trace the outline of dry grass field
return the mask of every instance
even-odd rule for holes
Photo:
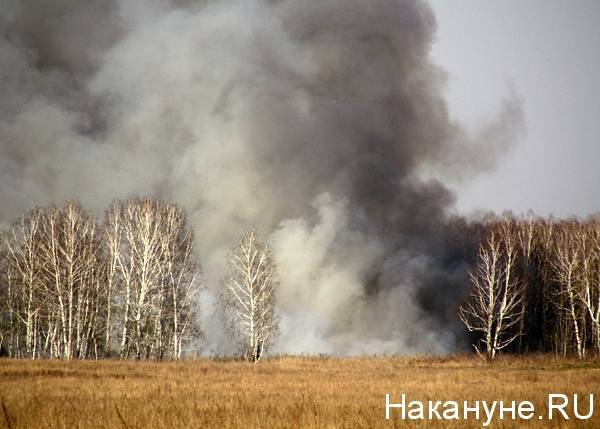
[[[399,394],[404,391],[413,400],[532,400],[538,409],[545,409],[548,393],[600,393],[600,360],[575,361],[545,357],[505,358],[490,366],[475,358],[458,356],[447,358],[305,358],[293,357],[271,358],[256,365],[237,361],[204,360],[166,363],[103,361],[34,361],[0,360],[0,427],[21,428],[184,428],[263,428],[296,427],[315,428],[441,427],[459,428],[482,427],[482,421],[407,421],[392,413],[393,420],[385,421],[385,393]],[[496,420],[489,427],[600,427],[600,408],[589,421]]]

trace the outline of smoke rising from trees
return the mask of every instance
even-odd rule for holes
[[[429,61],[429,51],[435,36],[435,20],[427,4],[414,0],[324,0],[299,2],[290,0],[150,1],[0,0],[0,222],[9,223],[30,206],[79,198],[85,206],[100,213],[112,199],[143,193],[177,202],[188,210],[208,289],[203,300],[204,315],[211,315],[214,293],[223,274],[225,256],[242,231],[252,227],[271,238],[281,280],[278,299],[282,318],[278,351],[339,353],[444,352],[460,343],[456,304],[466,285],[465,254],[472,245],[464,236],[463,221],[452,216],[454,197],[444,182],[462,180],[493,167],[495,161],[523,132],[521,101],[511,91],[496,116],[475,132],[467,132],[450,117],[443,95],[444,72]],[[225,350],[228,342],[208,318],[203,325],[208,349]]]

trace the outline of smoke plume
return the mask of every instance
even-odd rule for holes
[[[455,311],[465,284],[465,245],[453,214],[454,195],[443,182],[465,180],[494,166],[494,161],[523,131],[523,116],[519,98],[511,93],[502,103],[497,117],[469,134],[450,117],[443,94],[445,72],[430,62],[429,52],[435,36],[436,22],[428,5],[419,0],[153,0],[54,0],[0,0],[0,222],[9,223],[26,207],[78,197],[87,208],[100,212],[113,198],[148,193],[184,205],[191,218],[208,289],[203,298],[207,350],[226,350],[227,342],[211,310],[212,297],[222,275],[225,254],[244,229],[254,227],[273,242],[281,278],[279,308],[283,320],[278,352],[343,354],[446,352],[462,346]]]

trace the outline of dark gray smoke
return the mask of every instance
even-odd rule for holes
[[[511,95],[503,103],[498,117],[469,134],[450,118],[443,95],[444,72],[430,62],[429,51],[435,35],[435,20],[427,4],[414,0],[238,0],[205,1],[90,0],[0,0],[0,221],[9,222],[28,206],[76,197],[93,210],[102,210],[112,198],[147,192],[185,205],[192,219],[209,290],[203,298],[209,316],[212,293],[222,273],[224,255],[243,229],[254,225],[274,242],[282,283],[279,299],[283,320],[280,352],[328,352],[344,354],[399,352],[445,352],[458,346],[455,305],[464,285],[464,247],[451,216],[454,198],[442,181],[465,180],[478,172],[492,168],[495,160],[523,131],[523,115],[518,97]],[[226,343],[217,322],[206,318],[207,349],[223,349]]]

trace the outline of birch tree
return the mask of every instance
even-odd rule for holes
[[[278,284],[276,264],[273,260],[271,246],[260,242],[255,231],[250,231],[242,235],[237,245],[230,254],[227,263],[227,272],[220,295],[220,302],[223,309],[229,318],[232,336],[238,341],[242,353],[246,359],[255,363],[259,361],[265,352],[275,341],[279,332],[279,319],[275,311],[276,297]]]
[[[33,209],[24,214],[17,223],[5,237],[6,253],[6,258],[4,266],[4,276],[6,284],[6,303],[10,328],[10,349],[15,357],[25,357],[36,358],[39,353],[39,334],[38,329],[42,304],[40,294],[41,285],[39,256],[40,244],[40,225],[42,221],[42,211],[38,209]]]
[[[525,282],[517,275],[517,264],[519,240],[515,219],[509,218],[501,222],[498,233],[501,245],[501,250],[503,254],[500,267],[501,281],[495,328],[493,344],[493,349],[499,351],[510,345],[513,341],[523,335],[523,321],[525,309]]]
[[[150,356],[153,345],[153,316],[156,293],[160,286],[161,261],[159,251],[160,227],[158,203],[149,199],[132,198],[124,202],[115,202],[108,213],[109,241],[113,254],[108,258],[114,258],[118,264],[121,287],[118,292],[122,309],[119,322],[121,326],[120,351],[121,358],[127,358],[133,352],[138,359]]]
[[[539,314],[539,310],[538,306],[539,302],[538,295],[543,294],[545,291],[538,291],[532,277],[532,270],[534,255],[534,251],[537,245],[536,238],[536,222],[531,212],[525,219],[520,219],[516,222],[515,229],[515,235],[517,239],[519,254],[521,261],[521,278],[525,291],[525,299],[521,309],[519,332],[524,333],[527,323],[526,312],[532,313],[533,322],[528,325],[535,325],[537,321],[535,317]],[[524,335],[520,335],[518,339],[518,343],[517,347],[519,351],[523,351],[523,343]]]
[[[0,235],[0,341],[10,357],[92,358],[106,357],[116,348],[123,359],[129,357],[162,359],[166,356],[179,359],[187,343],[200,334],[198,319],[198,292],[200,288],[200,266],[195,257],[193,247],[193,234],[183,210],[175,205],[148,198],[133,198],[113,203],[107,211],[101,228],[76,200],[69,200],[64,205],[36,208],[27,212],[7,231]]]
[[[180,358],[184,344],[200,333],[196,306],[200,284],[200,268],[193,253],[193,236],[182,209],[174,205],[147,198],[131,198],[125,201],[115,201],[107,211],[104,227],[107,268],[112,301],[114,305],[110,318],[119,334],[120,357],[124,359],[133,354],[137,359],[146,358],[162,359],[166,351],[172,358]]]
[[[583,279],[582,286],[581,299],[590,319],[592,326],[592,342],[596,348],[596,353],[600,356],[600,219],[592,219],[577,235],[578,246],[582,251],[582,275]]]
[[[481,337],[473,346],[478,354],[490,361],[494,359],[499,351],[511,344],[521,333],[514,328],[519,326],[522,313],[521,308],[523,304],[523,285],[513,275],[514,260],[516,252],[516,243],[511,234],[503,232],[504,238],[510,237],[509,241],[503,244],[497,231],[492,230],[479,248],[477,265],[469,273],[471,289],[467,302],[459,308],[459,316],[469,331],[478,333]]]
[[[43,292],[48,324],[49,344],[52,348],[54,356],[69,359],[87,357],[89,342],[97,343],[97,339],[92,337],[97,331],[94,326],[97,318],[97,300],[101,299],[100,286],[102,268],[98,253],[98,241],[96,235],[96,220],[87,213],[77,201],[69,200],[61,207],[49,207],[45,209],[42,222],[38,258],[38,264],[43,277]]]
[[[585,355],[585,342],[582,334],[582,325],[583,321],[581,313],[581,306],[578,297],[580,293],[582,260],[582,250],[577,244],[574,235],[576,224],[571,224],[567,225],[563,225],[556,235],[554,250],[554,254],[550,262],[553,269],[554,277],[558,287],[557,293],[559,299],[557,303],[559,310],[564,312],[568,315],[573,331],[577,356],[582,359]]]
[[[171,359],[181,359],[183,345],[194,337],[201,335],[198,321],[199,309],[197,305],[199,292],[201,288],[200,277],[200,266],[194,258],[193,249],[193,233],[186,220],[185,211],[172,204],[165,206],[165,215],[163,231],[161,239],[161,252],[163,257],[162,272],[165,298],[163,318],[169,335],[167,336]]]

